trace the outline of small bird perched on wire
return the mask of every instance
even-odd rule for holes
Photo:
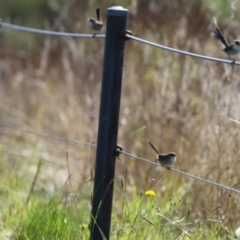
[[[176,154],[173,152],[172,152],[165,154],[159,154],[159,153],[150,141],[148,139],[148,143],[157,154],[157,160],[160,164],[162,166],[169,170],[171,169],[170,166],[174,163],[176,162]]]
[[[96,32],[100,32],[103,27],[103,23],[100,17],[100,10],[98,7],[96,10],[97,19],[93,18],[89,18],[88,20],[88,24],[89,28],[95,32]],[[94,35],[95,37],[96,33]]]
[[[225,39],[219,29],[216,27],[213,32],[213,36],[225,46],[226,47],[222,50],[228,55],[228,57],[232,59],[231,57],[236,55],[240,53],[240,41],[238,40],[234,40],[232,44],[230,46],[225,40]],[[235,60],[234,61],[235,63]]]

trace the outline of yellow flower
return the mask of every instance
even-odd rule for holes
[[[149,190],[145,192],[145,195],[148,196],[155,196],[156,195],[154,191],[153,190]]]

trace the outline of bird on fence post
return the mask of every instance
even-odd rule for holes
[[[103,27],[103,23],[100,17],[100,10],[98,7],[96,10],[97,19],[93,18],[89,18],[88,20],[88,24],[89,28],[95,32],[100,32]],[[95,37],[96,33],[94,33],[93,37]]]
[[[148,139],[148,143],[157,154],[157,160],[160,164],[162,166],[169,170],[171,169],[170,166],[174,163],[176,162],[176,154],[173,152],[172,152],[165,154],[159,154],[159,153],[150,141]]]
[[[232,59],[232,56],[234,56],[240,53],[240,41],[238,40],[234,40],[232,44],[229,45],[225,40],[225,39],[219,29],[216,27],[213,32],[213,36],[225,46],[226,47],[222,50],[228,55],[229,58],[233,60],[232,64],[233,63],[237,60]]]

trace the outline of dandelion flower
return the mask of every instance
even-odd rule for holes
[[[145,195],[148,196],[155,196],[156,195],[154,191],[153,190],[149,190],[145,192]]]

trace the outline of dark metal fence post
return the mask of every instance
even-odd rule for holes
[[[96,158],[95,177],[94,181],[93,202],[91,221],[91,239],[97,240],[100,239],[109,239],[110,233],[111,217],[113,193],[114,180],[116,149],[118,130],[119,112],[120,106],[121,90],[123,63],[124,55],[126,23],[128,12],[128,10],[121,7],[112,7],[107,9],[107,15],[106,34],[104,58],[104,63],[102,83],[99,123]]]

